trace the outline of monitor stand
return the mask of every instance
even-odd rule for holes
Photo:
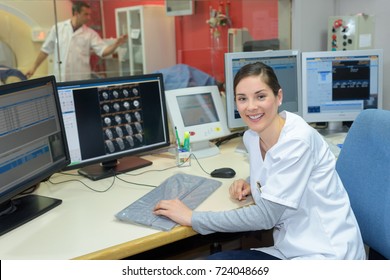
[[[47,212],[62,203],[62,200],[38,195],[26,195],[11,200],[6,202],[1,205],[0,210],[0,236],[22,225]]]
[[[78,172],[79,174],[88,178],[94,181],[121,174],[147,166],[152,165],[151,161],[139,157],[133,156],[135,157],[125,157],[120,159],[102,163],[98,164],[90,165],[79,169]]]
[[[195,155],[196,158],[204,158],[214,156],[219,154],[220,152],[219,148],[213,143],[209,141],[202,141],[200,142],[192,142],[191,145],[191,153]]]
[[[327,129],[332,132],[342,132],[343,130],[343,122],[341,121],[331,121],[333,122],[328,122],[328,127]]]
[[[337,134],[344,133],[344,134],[348,132],[348,127],[344,126],[342,121],[330,121],[332,122],[328,122],[327,126],[324,128],[317,128],[317,131],[324,136],[334,135]]]

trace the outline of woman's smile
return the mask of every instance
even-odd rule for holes
[[[261,119],[264,115],[265,114],[258,114],[254,115],[247,115],[249,119],[253,121],[257,121]]]

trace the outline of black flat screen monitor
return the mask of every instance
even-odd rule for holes
[[[162,73],[144,75],[74,81],[58,83],[58,90],[71,158],[71,163],[66,169],[78,169],[79,173],[93,180],[98,180],[150,165],[151,161],[142,158],[138,156],[150,150],[156,150],[170,145],[165,98]]]
[[[0,223],[0,236],[61,204],[61,200],[37,195],[21,195],[69,164],[69,156],[56,88],[55,76],[41,78],[0,86]]]

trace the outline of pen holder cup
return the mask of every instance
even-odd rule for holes
[[[192,166],[191,165],[191,151],[189,151],[181,149],[176,149],[176,163],[178,167]]]

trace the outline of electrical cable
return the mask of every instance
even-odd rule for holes
[[[220,145],[225,143],[231,140],[232,139],[239,137],[242,137],[245,131],[240,131],[242,132],[237,132],[229,135],[225,137],[219,138],[215,143],[215,144],[218,148]]]
[[[139,186],[153,187],[154,188],[158,186],[148,184],[132,182],[119,177],[120,175],[125,174],[131,176],[138,176],[151,172],[160,172],[179,167],[187,162],[190,158],[194,158],[201,170],[208,175],[210,175],[210,173],[206,171],[200,163],[198,159],[195,155],[196,154],[191,153],[188,159],[180,164],[181,165],[176,165],[161,169],[147,170],[136,174],[132,173],[126,173],[116,174],[113,176],[113,180],[110,185],[109,187],[108,187],[104,190],[98,190],[91,187],[87,184],[81,180],[77,179],[63,180],[65,181],[57,182],[53,182],[50,177],[47,181],[54,185],[71,182],[78,182],[80,183],[89,189],[95,192],[102,193],[104,193],[111,189],[114,185],[115,181],[115,179],[117,179],[123,182]],[[71,176],[75,176],[79,177],[80,175],[79,174],[75,174],[63,172],[59,172],[59,174],[64,175]]]

